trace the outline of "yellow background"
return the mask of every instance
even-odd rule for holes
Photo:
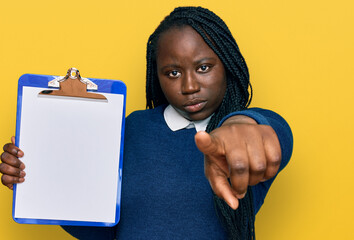
[[[40,0],[24,1],[0,1],[0,145],[5,144],[15,132],[17,80],[24,73],[56,75],[64,75],[67,69],[72,66],[78,68],[84,77],[119,79],[124,81],[128,86],[127,113],[145,108],[145,51],[147,38],[159,23],[176,5],[202,5],[212,10],[225,20],[235,37],[249,66],[255,96],[251,105],[272,109],[281,114],[291,125],[295,139],[293,156],[289,165],[280,175],[272,187],[260,212],[256,218],[256,237],[261,240],[294,239],[353,239],[354,186],[352,178],[354,166],[353,155],[354,115],[353,111],[354,17],[353,13],[354,3],[350,0],[328,0],[266,1],[262,0],[244,1],[233,0],[225,1],[206,0],[200,1],[163,0],[154,1],[114,0],[86,1],[65,0],[57,1]],[[73,239],[57,226],[22,225],[14,223],[11,217],[12,201],[12,192],[1,186],[0,191],[0,239]]]

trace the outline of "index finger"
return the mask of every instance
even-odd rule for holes
[[[6,152],[14,156],[19,157],[23,157],[24,155],[23,151],[16,146],[12,143],[8,143],[3,146],[4,153],[5,152]]]
[[[205,174],[209,182],[212,189],[217,196],[225,201],[232,209],[236,210],[238,207],[239,202],[235,195],[235,194],[228,181],[227,178],[222,171],[215,166],[212,166],[208,163],[205,169]]]

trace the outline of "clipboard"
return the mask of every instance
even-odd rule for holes
[[[78,70],[73,68],[68,70],[66,77],[26,74],[21,76],[18,85],[16,132],[16,146],[23,150],[25,154],[22,160],[26,166],[26,178],[24,183],[14,185],[13,198],[13,219],[18,223],[35,224],[87,226],[113,226],[118,223],[120,214],[121,187],[126,96],[126,87],[123,82],[114,80],[81,78]]]

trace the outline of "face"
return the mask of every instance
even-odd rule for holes
[[[167,100],[176,110],[186,118],[193,121],[202,120],[212,115],[221,103],[226,91],[226,76],[224,67],[221,61],[211,48],[205,43],[203,39],[194,29],[189,26],[183,27],[173,27],[160,35],[158,42],[156,61],[158,76],[161,88]]]

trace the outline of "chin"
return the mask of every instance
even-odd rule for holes
[[[192,121],[200,121],[205,119],[209,117],[211,114],[200,113],[196,113],[194,114],[188,114],[188,116],[186,116],[186,118]]]

